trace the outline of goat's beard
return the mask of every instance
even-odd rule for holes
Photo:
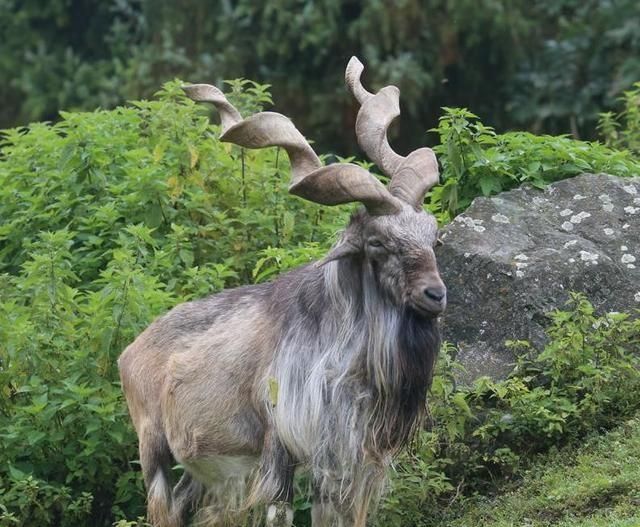
[[[431,382],[435,362],[440,345],[440,338],[437,321],[406,305],[400,307],[383,303],[382,299],[375,297],[375,287],[365,295],[369,340],[367,348],[363,352],[367,357],[367,380],[371,394],[376,403],[373,409],[372,424],[369,440],[373,442],[373,452],[395,452],[407,443],[420,423],[426,412],[426,394]]]

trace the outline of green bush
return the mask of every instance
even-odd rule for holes
[[[82,286],[97,278],[118,247],[131,243],[137,246],[137,259],[147,258],[154,268],[152,273],[164,282],[178,282],[192,288],[211,280],[213,289],[250,281],[256,252],[268,247],[294,247],[303,241],[326,240],[340,214],[327,214],[319,207],[287,195],[289,168],[287,155],[278,149],[247,152],[212,139],[215,129],[211,128],[204,109],[185,99],[177,82],[167,84],[155,102],[142,101],[108,112],[62,113],[63,120],[55,125],[39,124],[3,132],[0,215],[4,220],[0,230],[0,271],[16,273],[26,259],[25,244],[37,239],[38,233],[63,229],[72,232],[72,265]],[[241,110],[251,114],[270,98],[265,88],[244,80],[231,83],[231,97]],[[232,270],[223,264],[232,261]]]
[[[439,127],[431,131],[438,133],[440,144],[434,148],[442,166],[442,185],[434,190],[431,209],[440,214],[442,220],[446,221],[466,209],[474,198],[481,195],[486,196],[514,188],[525,182],[538,188],[553,182],[583,173],[606,173],[619,176],[632,176],[640,174],[640,161],[628,151],[611,149],[598,143],[578,141],[562,136],[538,136],[525,132],[513,132],[498,134],[490,127],[484,125],[476,115],[463,108],[444,108],[444,115],[440,118]],[[632,133],[634,128],[628,128],[638,119],[627,117],[627,127],[620,131],[621,141]],[[608,141],[615,147],[625,146],[619,142]],[[626,115],[632,115],[628,109]]]
[[[623,108],[619,113],[611,112],[605,112],[600,114],[598,129],[607,146],[622,149],[626,149],[640,156],[640,82],[636,82],[631,90],[625,91],[621,100],[623,104]]]

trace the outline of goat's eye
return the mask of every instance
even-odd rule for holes
[[[374,239],[376,238],[368,240],[368,244],[370,247],[377,248],[383,248],[384,246],[382,242],[378,239]]]

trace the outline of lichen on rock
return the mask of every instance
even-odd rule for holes
[[[543,192],[527,186],[489,198],[477,198],[465,213],[443,229],[444,245],[438,249],[438,262],[448,289],[448,307],[443,319],[444,338],[459,347],[459,358],[468,371],[469,380],[484,374],[498,379],[508,373],[515,358],[504,342],[508,340],[527,340],[540,349],[545,340],[546,312],[564,306],[570,291],[583,292],[599,311],[629,311],[637,308],[640,301],[640,269],[635,265],[640,245],[640,208],[637,200],[640,178],[620,178],[603,174],[586,174],[549,185]]]

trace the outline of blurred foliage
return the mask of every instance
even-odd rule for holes
[[[599,131],[604,140],[606,145],[612,147],[633,152],[636,156],[640,156],[640,82],[636,82],[631,90],[625,91],[622,98],[623,108],[619,113],[611,112],[601,112],[598,127]]]
[[[552,0],[530,2],[530,21],[536,25],[526,45],[532,45],[536,51],[523,53],[512,84],[507,109],[513,116],[515,123],[527,124],[533,132],[562,133],[592,137],[597,115],[602,109],[615,106],[615,99],[637,79],[640,72],[640,34],[637,29],[640,23],[640,3],[634,0]]]
[[[166,84],[153,100],[90,113],[64,112],[56,125],[39,123],[0,132],[0,482],[0,526],[142,526],[145,500],[137,459],[137,445],[117,378],[116,357],[152,319],[180,302],[246,283],[261,281],[323,255],[347,220],[351,206],[327,209],[288,195],[289,166],[287,155],[278,148],[248,151],[216,140],[219,129],[209,123],[207,107],[188,101],[176,80]],[[436,508],[461,493],[485,488],[486,482],[515,470],[525,457],[610,422],[638,407],[638,360],[627,351],[638,347],[637,324],[624,315],[597,318],[585,300],[577,298],[571,310],[555,314],[551,343],[540,359],[524,362],[514,377],[499,384],[485,380],[468,390],[455,386],[455,363],[445,349],[431,397],[435,428],[419,435],[414,449],[399,461],[389,497],[382,506],[380,525],[426,525]],[[446,183],[434,190],[430,206],[444,222],[474,195],[496,192],[498,187],[483,188],[483,177],[494,177],[505,188],[530,179],[540,184],[572,175],[584,162],[623,174],[633,166],[626,153],[568,139],[496,134],[464,109],[449,109],[440,124],[440,156]],[[229,97],[243,113],[253,113],[272,100],[267,86],[244,80],[228,82]],[[296,500],[299,526],[308,522],[308,502],[302,494]],[[442,192],[453,179],[460,197],[455,208]],[[481,158],[494,156],[491,169],[481,166]]]
[[[534,132],[567,133],[593,139],[598,113],[612,109],[618,96],[640,78],[640,5],[636,0],[402,0],[397,2],[342,0],[212,0],[113,0],[0,0],[0,77],[6,80],[0,88],[0,127],[57,117],[57,110],[107,108],[125,100],[149,96],[161,82],[177,76],[197,82],[221,83],[224,78],[246,77],[270,83],[278,95],[277,108],[293,118],[303,131],[312,130],[323,149],[344,154],[354,148],[353,127],[357,107],[343,86],[343,70],[350,55],[358,55],[366,65],[365,82],[374,89],[393,82],[402,89],[403,116],[394,132],[401,152],[423,144],[425,129],[435,125],[442,106],[463,106],[473,109],[500,129],[527,128]]]

